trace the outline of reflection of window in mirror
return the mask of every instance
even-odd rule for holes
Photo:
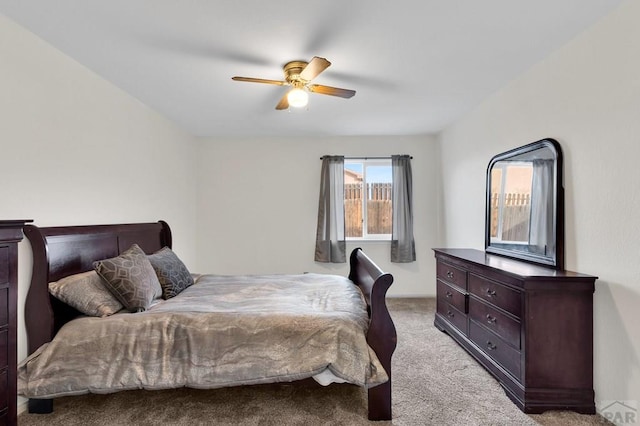
[[[487,252],[553,266],[560,270],[563,266],[563,229],[564,219],[562,181],[562,153],[558,143],[551,139],[546,139],[493,156],[489,164],[487,174],[485,248]]]
[[[529,241],[531,201],[531,195],[533,168],[533,162],[496,162],[491,171],[491,224],[490,235],[492,241],[504,243],[520,243]]]

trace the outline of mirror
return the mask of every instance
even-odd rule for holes
[[[558,269],[564,269],[564,196],[562,182],[562,153],[559,143],[552,139],[544,139],[494,156],[489,163],[487,171],[485,251],[491,253],[549,266]]]

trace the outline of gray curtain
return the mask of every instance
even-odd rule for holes
[[[344,214],[344,156],[324,156],[322,164],[317,229],[315,253],[315,261],[321,262],[346,263],[345,223]]]
[[[549,256],[553,256],[555,252],[555,247],[553,235],[553,213],[554,193],[548,189],[552,187],[552,182],[554,170],[554,160],[534,160],[533,164],[532,187],[530,221],[530,235],[529,242],[534,252],[540,254]]]
[[[391,258],[391,262],[402,263],[416,261],[415,244],[413,234],[412,179],[412,173],[409,155],[392,155],[392,208],[393,212],[392,227]]]

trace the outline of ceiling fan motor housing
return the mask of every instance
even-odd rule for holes
[[[302,61],[291,61],[284,65],[283,69],[284,69],[285,80],[289,83],[295,86],[296,85],[293,83],[300,82],[304,84],[308,82],[300,78],[300,74],[308,64],[308,62]]]

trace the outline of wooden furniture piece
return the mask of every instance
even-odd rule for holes
[[[0,220],[0,425],[17,425],[17,292],[18,243],[23,239],[22,227],[31,220]]]
[[[170,228],[166,222],[161,221],[154,223],[77,226],[40,228],[32,225],[25,227],[25,234],[31,242],[33,253],[33,271],[31,284],[25,304],[25,318],[28,340],[28,350],[30,354],[37,350],[41,345],[52,340],[60,328],[79,314],[76,310],[51,296],[48,291],[48,283],[64,277],[93,269],[94,261],[116,256],[136,242],[147,253],[152,253],[166,246],[171,248],[172,238]],[[351,253],[349,278],[360,288],[368,305],[369,323],[367,342],[376,354],[391,379],[391,358],[396,346],[396,331],[386,306],[386,293],[393,281],[393,276],[384,272],[360,249],[356,249]],[[391,380],[385,383],[368,389],[369,420],[391,420]],[[53,411],[53,399],[29,399],[29,412],[44,413]]]
[[[549,410],[571,410],[587,414],[595,414],[593,382],[593,296],[596,277],[537,265],[469,249],[434,249],[437,265],[437,312],[435,316],[435,326],[448,334],[465,349],[498,380],[511,400],[525,413],[539,413]]]

